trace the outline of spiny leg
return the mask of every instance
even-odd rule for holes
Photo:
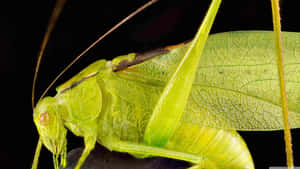
[[[90,154],[91,150],[95,147],[93,146],[85,146],[84,150],[81,155],[80,158],[77,163],[75,169],[80,169],[80,168],[89,154]]]
[[[201,156],[189,153],[175,151],[157,147],[145,145],[137,143],[122,141],[111,141],[107,142],[103,142],[105,146],[111,150],[117,151],[120,152],[125,152],[136,155],[151,156],[158,156],[175,159],[186,161],[195,164],[199,164],[201,163],[203,159]]]
[[[160,147],[163,146],[174,132],[184,110],[196,73],[196,72],[204,46],[215,17],[220,5],[221,0],[213,0],[205,17],[195,37],[190,46],[187,50],[184,56],[171,76],[164,89],[161,95],[159,100],[154,108],[153,113],[147,126],[144,137],[144,141],[146,144]]]
[[[117,151],[120,152],[125,152],[129,153],[133,155],[138,155],[139,157],[156,156],[164,157],[169,158],[181,160],[191,163],[192,165],[189,169],[202,169],[206,168],[213,169],[217,169],[217,167],[214,162],[211,161],[206,158],[196,154],[189,153],[176,151],[158,147],[150,146],[142,144],[124,141],[114,141],[110,140],[109,142],[103,142],[104,145],[111,150]]]
[[[86,137],[84,138],[85,146],[85,147],[76,165],[75,169],[80,169],[80,168],[84,162],[86,158],[87,158],[91,151],[92,149],[93,151],[96,141],[96,137]]]

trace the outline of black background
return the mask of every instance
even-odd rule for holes
[[[26,168],[30,167],[38,137],[32,118],[31,101],[31,88],[36,57],[54,2],[49,0],[22,2],[13,1],[9,4],[1,4],[0,17],[1,21],[0,30],[0,48],[1,110],[1,131],[0,168],[10,169],[15,168]],[[101,58],[111,59],[119,55],[131,52],[143,51],[158,47],[179,43],[191,39],[194,35],[209,5],[209,0],[194,1],[190,0],[162,0],[134,18],[102,41],[85,56],[57,82],[56,86],[74,75],[90,63]],[[36,96],[40,96],[42,92],[56,75],[76,56],[98,37],[135,9],[146,2],[141,0],[119,1],[74,1],[68,1],[53,33],[43,59],[37,85],[37,91]],[[217,16],[216,21],[212,29],[212,33],[240,30],[272,30],[270,0],[244,0],[242,1],[224,1]],[[281,130],[276,132],[241,132],[252,154],[257,168],[266,168],[270,166],[284,165],[285,161],[283,135]],[[281,5],[282,21],[282,27],[284,31],[291,31],[300,32],[299,11],[295,1],[283,1]],[[295,164],[300,166],[300,130],[293,130],[293,139]],[[40,163],[40,169],[52,168],[52,155],[43,148]],[[82,145],[82,139],[69,134],[68,146],[69,150]],[[48,95],[54,95],[56,90],[52,89]]]

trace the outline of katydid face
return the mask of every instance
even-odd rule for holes
[[[58,155],[63,153],[63,150],[66,149],[66,135],[67,131],[64,127],[62,118],[59,116],[58,107],[55,98],[49,97],[45,97],[47,98],[42,99],[37,105],[34,111],[34,121],[37,127],[39,133],[41,137],[43,143],[47,148],[50,151],[54,154]]]

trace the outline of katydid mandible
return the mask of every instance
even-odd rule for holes
[[[97,142],[114,151],[127,152],[137,157],[144,158],[151,156],[161,156],[184,160],[194,164],[193,168],[254,168],[251,156],[244,142],[235,130],[277,130],[283,128],[279,98],[277,69],[275,57],[274,38],[272,32],[236,32],[213,35],[207,41],[201,57],[201,53],[221,0],[214,0],[202,25],[193,41],[173,48],[165,48],[142,54],[133,53],[118,57],[111,61],[100,60],[92,64],[68,81],[57,88],[57,95],[53,97],[46,97],[37,104],[34,111],[34,119],[41,137],[41,141],[51,152],[57,156],[61,154],[63,163],[66,151],[66,137],[67,128],[77,135],[84,137],[86,147],[76,167],[80,167],[89,153]],[[300,128],[299,99],[300,87],[298,83],[299,71],[287,75],[287,91],[295,93],[288,98],[292,128]],[[283,33],[283,45],[285,49],[286,63],[286,70],[296,70],[300,51],[297,47],[300,37],[300,33]],[[54,156],[55,166],[58,167],[57,158]]]

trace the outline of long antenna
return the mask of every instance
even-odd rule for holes
[[[282,48],[281,33],[281,26],[279,8],[279,0],[271,0],[272,9],[273,23],[273,27],[275,35],[275,45],[277,57],[277,65],[279,78],[280,96],[281,105],[282,109],[282,113],[284,129],[284,137],[285,143],[286,157],[288,169],[293,169],[294,167],[293,159],[292,144],[292,139],[290,129],[288,113],[288,103],[287,98],[285,80],[284,75],[284,71],[283,58],[284,60]]]
[[[119,27],[124,23],[131,19],[134,16],[145,9],[158,1],[159,0],[152,0],[147,3],[143,5],[126,17],[113,27],[104,34],[101,36],[87,48],[74,59],[69,65],[65,67],[63,71],[59,74],[57,76],[50,84],[43,93],[39,99],[39,101],[43,98],[48,91],[61,76],[81,57],[85,54],[93,47],[104,38]]]
[[[47,44],[50,36],[54,28],[58,18],[66,2],[66,0],[57,0],[55,6],[48,22],[47,29],[43,38],[43,40],[41,44],[37,59],[37,64],[35,68],[35,70],[32,87],[32,109],[34,109],[35,95],[35,89],[37,78],[38,73],[41,61]]]
[[[58,18],[66,2],[66,0],[57,0],[55,6],[48,22],[47,29],[43,38],[43,40],[41,44],[37,59],[37,64],[35,68],[35,70],[32,87],[32,110],[34,110],[35,94],[35,89],[37,78],[38,73],[40,65],[47,43],[52,32],[54,28]],[[36,169],[38,165],[38,161],[40,154],[40,153],[42,146],[42,141],[40,136],[38,142],[36,149],[33,162],[32,165],[32,169]]]

